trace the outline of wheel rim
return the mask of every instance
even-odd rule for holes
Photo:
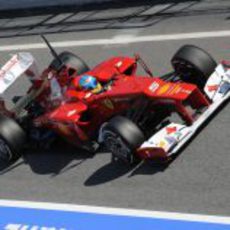
[[[6,141],[0,138],[0,159],[3,160],[7,160],[7,161],[11,160],[13,155],[12,156],[12,152],[6,142]]]
[[[104,130],[103,135],[105,145],[108,150],[111,151],[112,154],[115,159],[120,159],[126,162],[131,163],[133,162],[133,159],[134,157],[131,150],[117,134],[113,132],[108,130]]]

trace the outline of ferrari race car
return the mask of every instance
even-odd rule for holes
[[[9,162],[20,156],[26,144],[37,142],[47,144],[56,135],[79,147],[94,153],[102,144],[112,154],[112,160],[122,160],[129,163],[133,163],[139,160],[167,160],[177,153],[191,138],[199,128],[230,95],[230,63],[224,60],[218,65],[207,52],[193,45],[185,45],[178,50],[172,58],[171,62],[174,70],[162,76],[155,77],[139,55],[132,57],[113,57],[101,63],[94,68],[90,68],[81,58],[67,51],[57,54],[44,36],[42,36],[54,57],[48,67],[40,74],[37,70],[35,60],[30,53],[22,52],[15,55],[0,69],[0,161]],[[9,88],[22,76],[30,81],[30,86],[24,96],[14,96],[11,108],[5,103],[5,96]],[[146,74],[142,76],[136,72],[138,65],[142,67]]]

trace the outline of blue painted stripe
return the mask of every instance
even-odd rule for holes
[[[45,229],[44,226],[49,230],[49,228],[53,230],[93,230],[98,229],[105,230],[103,229],[116,230],[120,229],[145,230],[170,230],[230,230],[230,225],[224,224],[218,224],[188,221],[174,220],[154,218],[140,217],[120,216],[114,215],[85,213],[72,211],[40,210],[42,209],[24,208],[0,207],[0,229],[3,230],[3,229],[12,230],[5,227],[7,226],[20,225],[19,230],[26,225],[29,227],[25,229],[28,230],[33,229],[40,230]],[[33,226],[39,226],[36,228]]]

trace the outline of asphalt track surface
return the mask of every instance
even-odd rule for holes
[[[64,144],[49,150],[32,150],[25,153],[23,157],[9,167],[3,168],[0,173],[0,199],[7,199],[41,201],[93,205],[116,207],[205,214],[230,216],[230,147],[229,143],[230,133],[229,116],[230,110],[228,102],[211,120],[181,153],[168,167],[154,166],[143,164],[131,169],[123,165],[110,164],[110,154],[101,152],[94,155],[90,155]],[[154,10],[139,12],[145,15],[133,14],[134,7],[120,9],[101,12],[97,10],[90,12],[82,12],[77,16],[90,19],[86,22],[82,22],[70,24],[65,22],[66,14],[56,14],[52,16],[43,15],[27,18],[1,19],[0,46],[41,42],[37,34],[47,32],[49,28],[53,33],[46,36],[52,41],[61,41],[112,38],[116,36],[137,36],[144,35],[186,33],[196,32],[230,30],[230,1],[212,1],[183,1],[179,4],[167,2],[168,8],[158,15],[154,15]],[[111,45],[72,47],[71,50],[83,58],[91,66],[113,55],[131,55],[138,52],[151,67],[156,76],[170,70],[170,59],[176,50],[183,44],[195,44],[209,51],[217,60],[230,59],[230,37],[186,39]],[[51,59],[50,55],[46,49],[36,49],[30,51],[36,57],[41,68],[45,66]],[[11,51],[1,53],[0,62],[4,63]],[[122,13],[132,15],[124,20],[115,16]],[[56,22],[47,26],[47,18]],[[19,85],[17,90],[21,90],[23,86]],[[140,8],[145,6],[136,6],[135,10]],[[100,17],[104,18],[102,27],[101,21]],[[64,47],[57,50],[62,51]]]

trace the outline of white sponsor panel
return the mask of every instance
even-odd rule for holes
[[[23,52],[13,55],[12,57],[0,70],[0,94],[3,94],[7,88],[8,88],[21,76],[28,70],[31,68],[30,72],[33,72],[35,76],[36,75],[38,74],[34,72],[35,70],[35,62],[33,56],[29,53]]]
[[[208,97],[213,101],[221,100],[230,89],[230,69],[225,69],[223,65],[221,64],[219,64],[216,69],[214,73],[210,76],[205,86],[204,90]]]
[[[179,142],[187,135],[188,135],[190,131],[189,127],[188,127],[184,125],[173,123],[170,124],[163,128],[158,132],[141,145],[140,149],[141,148],[160,148],[164,149],[165,152],[168,152]]]

